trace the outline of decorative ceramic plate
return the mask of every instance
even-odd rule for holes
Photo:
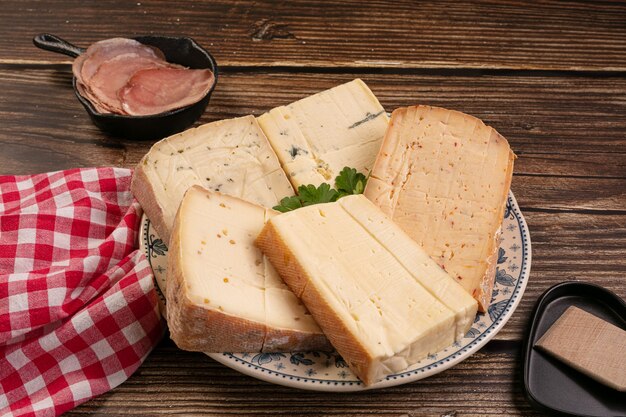
[[[462,340],[447,348],[429,356],[403,372],[389,376],[385,379],[369,387],[365,387],[349,369],[347,365],[338,353],[316,352],[253,353],[207,353],[208,356],[225,365],[255,378],[282,385],[304,389],[323,391],[353,391],[394,386],[422,379],[440,372],[451,367],[472,355],[498,333],[512,315],[522,296],[529,277],[531,262],[531,246],[528,228],[512,193],[510,192],[502,226],[502,238],[498,254],[497,269],[492,301],[486,314],[477,314],[474,324]],[[158,236],[148,219],[144,216],[142,223],[140,244],[153,268],[157,289],[164,288],[165,280],[167,247]],[[163,295],[159,290],[160,301],[165,302]]]

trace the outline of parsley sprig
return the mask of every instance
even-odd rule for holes
[[[302,207],[317,204],[333,202],[342,197],[349,195],[363,193],[367,180],[366,176],[358,172],[354,168],[344,167],[343,169],[335,179],[335,188],[331,188],[330,184],[326,183],[322,183],[317,187],[311,184],[298,186],[297,195],[290,197],[286,197],[281,200],[279,205],[272,207],[276,210],[284,213]]]
[[[335,185],[339,194],[339,198],[347,195],[358,194],[362,194],[364,190],[367,180],[366,176],[353,168],[345,167],[335,179]]]

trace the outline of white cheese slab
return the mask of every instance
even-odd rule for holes
[[[168,260],[166,306],[171,337],[182,349],[206,352],[274,352],[279,351],[329,349],[328,343],[315,321],[300,301],[284,284],[273,267],[254,244],[254,240],[264,226],[266,220],[276,214],[271,210],[237,198],[206,190],[194,185],[185,194],[176,217]]]
[[[335,178],[344,167],[348,166],[367,175],[371,170],[383,137],[388,125],[388,116],[372,92],[362,80],[356,79],[352,81],[304,98],[288,105],[277,107],[262,115],[257,120],[267,136],[280,161],[282,167],[295,189],[301,185],[312,184],[316,186],[324,182],[333,183]]]
[[[133,179],[132,190],[162,238],[169,243],[170,234],[176,212],[185,192],[193,185],[199,185],[207,189],[237,197],[268,207],[274,207],[283,197],[294,195],[293,190],[263,132],[252,115],[238,118],[223,120],[203,125],[166,138],[156,143],[138,164]]]
[[[333,345],[344,358],[354,373],[368,385],[392,373],[399,372],[423,358],[459,340],[469,328],[476,312],[476,302],[394,223],[361,194],[342,198],[339,202],[310,206],[273,217],[266,224],[257,242],[295,294],[300,297],[322,328]],[[398,236],[403,236],[402,242],[409,246],[402,249],[388,242]],[[421,261],[416,265],[408,260],[414,255]]]

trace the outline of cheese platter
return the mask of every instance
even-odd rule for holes
[[[423,105],[395,109],[390,117],[363,80],[356,79],[264,113],[217,121],[170,136],[156,143],[137,165],[130,188],[147,215],[142,227],[142,246],[152,265],[171,339],[182,349],[204,353],[247,374],[289,386],[326,390],[357,390],[384,387],[423,378],[450,367],[469,356],[496,334],[513,312],[525,288],[530,269],[531,251],[528,230],[510,189],[515,155],[504,137],[477,118],[457,111]]]
[[[501,330],[513,314],[521,299],[529,279],[532,256],[531,242],[528,227],[513,194],[509,193],[502,226],[503,231],[498,253],[498,262],[494,289],[488,311],[477,315],[470,329],[460,342],[431,355],[403,372],[389,376],[368,388],[350,371],[346,363],[337,352],[290,352],[268,353],[231,352],[206,353],[209,357],[229,367],[252,377],[276,384],[307,390],[345,392],[389,387],[416,381],[439,373],[466,359],[479,350]],[[140,248],[145,254],[154,272],[155,284],[163,307],[166,299],[160,289],[166,286],[167,256],[168,248],[144,214],[140,231]]]

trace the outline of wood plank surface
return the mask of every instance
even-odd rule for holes
[[[50,31],[82,47],[104,38],[152,33],[193,37],[215,55],[221,68],[219,83],[201,123],[249,114],[256,114],[360,76],[369,85],[387,110],[414,104],[429,104],[460,110],[482,118],[505,136],[518,156],[512,187],[531,231],[533,258],[530,280],[517,310],[496,337],[476,354],[455,367],[422,381],[372,392],[323,394],[277,386],[247,377],[201,354],[181,351],[166,337],[136,373],[121,386],[70,411],[67,415],[241,415],[264,416],[284,415],[411,416],[535,416],[521,388],[521,347],[532,310],[539,296],[552,285],[565,281],[596,282],[626,299],[626,58],[626,2],[545,1],[477,1],[358,1],[229,1],[105,0],[88,2],[80,1],[4,0],[0,18],[0,175],[36,173],[66,168],[109,165],[133,168],[154,141],[133,141],[106,136],[93,125],[73,94],[68,57],[40,50],[31,45],[34,34]]]
[[[478,416],[536,416],[523,396],[520,376],[521,368],[519,344],[507,344],[483,350],[455,367],[427,379],[404,385],[380,390],[355,393],[321,393],[282,387],[251,378],[225,367],[202,354],[180,351],[167,339],[160,344],[136,373],[121,386],[69,412],[66,416],[99,415],[159,415],[214,416],[238,415],[255,416],[297,415],[316,416],[331,415],[354,416],[430,416],[445,417]]]
[[[258,115],[274,106],[284,104],[357,77],[367,82],[387,110],[418,103],[436,105],[463,111],[481,118],[498,129],[508,139],[520,158],[516,161],[515,174],[526,176],[524,181],[518,180],[514,187],[533,187],[539,181],[562,182],[567,180],[530,178],[534,176],[583,177],[564,187],[595,187],[594,178],[612,178],[623,189],[626,170],[626,77],[599,78],[591,77],[535,76],[531,77],[486,75],[476,77],[426,74],[379,74],[246,71],[223,72],[202,122],[250,114]],[[60,65],[53,69],[23,68],[16,70],[0,70],[0,142],[4,150],[0,156],[0,174],[24,174],[80,166],[115,165],[133,167],[153,142],[136,142],[107,137],[93,125],[72,92],[70,66]],[[591,206],[606,208],[607,202],[591,202]]]
[[[499,340],[523,340],[536,302],[543,292],[555,284],[566,281],[578,281],[598,284],[612,291],[622,298],[626,300],[626,286],[623,279],[626,274],[626,258],[624,254],[626,246],[626,214],[614,215],[525,211],[521,208],[529,227],[532,246],[532,264],[530,277],[523,298],[511,318],[495,338]]]
[[[393,2],[345,0],[328,2],[316,1],[195,1],[175,2],[144,0],[137,1],[105,0],[95,1],[67,0],[60,2],[3,0],[0,24],[0,63],[25,62],[45,63],[67,61],[64,57],[37,50],[31,44],[32,37],[39,32],[52,32],[82,46],[110,37],[153,33],[192,37],[212,51],[222,66],[358,67],[363,68],[473,68],[626,71],[626,4],[614,2],[538,1],[423,1],[398,0]]]

